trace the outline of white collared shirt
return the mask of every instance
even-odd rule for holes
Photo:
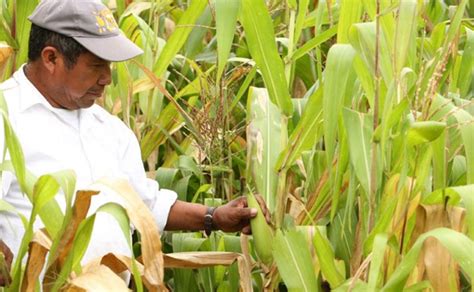
[[[126,178],[142,198],[146,205],[150,208],[161,231],[166,224],[169,212],[177,197],[175,192],[168,190],[159,190],[157,182],[147,178],[142,163],[138,141],[131,130],[121,121],[96,104],[89,108],[72,111],[53,108],[26,77],[22,66],[11,78],[0,85],[8,106],[9,119],[23,149],[27,169],[38,177],[45,174],[67,169],[73,169],[77,176],[76,190],[85,189],[94,182],[103,177],[113,177]],[[119,227],[113,218],[105,213],[99,213],[96,217],[92,239],[83,262],[113,251],[129,256],[130,250]],[[32,207],[31,203],[21,192],[15,176],[5,171],[2,176],[0,198],[8,202],[29,219]],[[16,253],[19,247],[24,230],[19,217],[11,213],[0,212],[0,238]],[[121,201],[113,193],[102,192],[93,198],[89,214],[105,203],[112,201],[117,202]],[[0,151],[4,147],[3,122],[0,126]],[[64,195],[56,195],[59,205],[64,207]],[[42,227],[41,219],[37,218],[35,229]]]

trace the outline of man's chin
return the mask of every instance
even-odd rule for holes
[[[79,104],[78,103],[79,108],[88,108],[94,105],[97,98],[92,99],[84,100]]]

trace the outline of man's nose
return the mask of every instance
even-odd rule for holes
[[[110,84],[111,82],[111,70],[110,66],[104,66],[104,69],[100,76],[98,80],[98,84],[102,86],[105,86]]]

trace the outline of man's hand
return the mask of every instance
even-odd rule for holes
[[[226,232],[232,232],[241,231],[245,234],[251,234],[250,219],[255,217],[257,214],[257,210],[253,208],[248,208],[246,197],[240,197],[224,205],[219,207],[214,211],[213,218],[214,223],[218,229],[222,230]],[[265,217],[267,222],[270,223],[271,219],[270,214],[262,197],[256,195],[256,198]]]
[[[213,222],[216,228],[228,232],[232,232],[241,231],[246,234],[251,234],[250,219],[257,215],[257,209],[249,208],[245,197],[240,197],[216,209],[213,214]],[[204,220],[207,209],[207,206],[200,204],[186,202],[177,200],[173,205],[170,210],[165,230],[204,230]],[[262,210],[267,222],[271,221],[270,215],[263,199],[259,196],[255,196]]]
[[[11,282],[10,272],[11,264],[13,259],[13,255],[11,251],[5,243],[1,240],[0,241],[0,257],[4,257],[4,261],[0,261],[0,287],[4,286],[8,286]]]

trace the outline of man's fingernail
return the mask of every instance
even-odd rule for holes
[[[251,208],[250,212],[251,210],[251,215],[254,216],[256,216],[258,212],[259,211],[255,208]]]

